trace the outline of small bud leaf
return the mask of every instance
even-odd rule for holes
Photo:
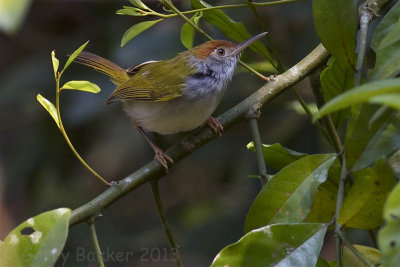
[[[141,33],[157,23],[163,20],[164,19],[157,19],[159,20],[146,21],[139,23],[138,23],[134,25],[125,32],[122,38],[121,44],[121,48],[122,47],[128,42]]]
[[[40,94],[38,94],[37,97],[38,102],[45,108],[52,117],[56,123],[59,128],[60,128],[59,119],[57,113],[57,111],[54,105],[50,101],[45,98]]]
[[[95,84],[88,81],[69,81],[62,86],[60,90],[67,89],[73,90],[77,90],[84,91],[92,93],[97,93],[101,91],[101,89]]]
[[[62,71],[63,73],[67,68],[73,61],[83,50],[85,48],[89,41],[88,41],[82,45],[70,55]]]
[[[54,49],[51,53],[51,55],[52,63],[55,77],[57,80],[57,73],[59,65],[59,61],[55,56],[55,52]]]
[[[129,0],[131,4],[139,8],[146,10],[151,10],[140,0]]]

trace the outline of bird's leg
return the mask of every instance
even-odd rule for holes
[[[202,124],[205,125],[206,125],[212,129],[218,136],[222,136],[223,132],[223,127],[219,121],[216,118],[210,117]]]
[[[138,130],[144,137],[155,153],[155,159],[164,167],[167,172],[168,170],[168,161],[171,163],[173,163],[173,159],[168,156],[168,155],[164,153],[162,149],[161,149],[152,142],[141,127],[140,126],[136,126],[136,127]]]

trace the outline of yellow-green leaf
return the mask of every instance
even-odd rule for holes
[[[63,73],[67,68],[73,61],[83,50],[85,48],[89,41],[88,41],[82,45],[70,55],[62,71]]]
[[[385,160],[381,159],[375,163],[374,168],[363,169],[363,170],[354,173],[355,181],[344,200],[338,221],[343,226],[348,227],[366,229],[374,229],[380,226],[383,221],[382,215],[384,203],[391,190],[396,183],[396,179],[389,164]]]
[[[146,21],[139,23],[138,23],[134,25],[125,32],[122,38],[121,44],[121,48],[122,47],[128,42],[141,33],[154,25],[159,22],[163,20],[164,19],[157,19],[159,20]]]
[[[61,90],[65,89],[74,90],[86,91],[87,92],[96,93],[100,92],[100,87],[95,84],[88,81],[69,81],[61,87]]]
[[[60,128],[59,117],[58,119],[57,111],[55,107],[52,103],[42,96],[43,95],[38,94],[37,97],[38,102],[45,108],[52,117],[56,123],[59,128]]]
[[[193,43],[195,35],[195,28],[187,22],[181,27],[181,41],[184,46],[188,49],[190,49],[193,47]],[[201,12],[198,12],[194,14],[190,20],[196,25],[198,25],[199,19],[201,18],[202,14]]]
[[[54,49],[51,53],[51,57],[52,61],[53,69],[56,80],[57,78],[57,73],[59,65],[59,60],[55,57],[55,53]]]

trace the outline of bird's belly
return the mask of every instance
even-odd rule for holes
[[[160,134],[171,134],[193,130],[206,121],[214,111],[219,103],[219,99],[208,99],[193,101],[187,101],[187,99],[178,98],[164,102],[141,102],[130,100],[124,101],[124,109],[132,119],[135,125],[140,126],[146,130],[156,132]]]

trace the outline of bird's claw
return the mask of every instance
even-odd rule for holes
[[[204,122],[204,125],[206,125],[212,129],[218,136],[222,136],[223,132],[223,127],[219,121],[215,118],[211,117]]]
[[[172,158],[170,157],[164,152],[159,148],[158,147],[154,150],[155,154],[155,158],[165,169],[167,173],[169,169],[168,166],[168,162],[169,162],[173,164],[174,162]]]

